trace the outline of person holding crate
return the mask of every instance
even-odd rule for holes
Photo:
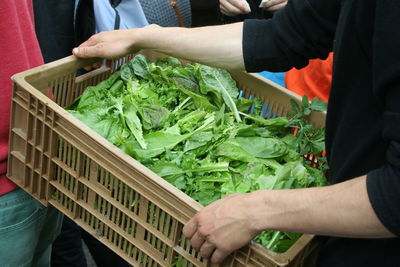
[[[400,50],[400,28],[398,24],[400,16],[400,2],[396,0],[294,0],[289,2],[285,9],[276,13],[271,20],[253,20],[227,25],[190,29],[170,28],[137,29],[105,32],[93,36],[72,52],[79,57],[97,57],[116,58],[141,49],[150,49],[177,57],[228,69],[244,69],[250,72],[265,70],[274,71],[286,71],[293,67],[302,68],[313,58],[324,59],[334,50],[334,63],[326,126],[327,132],[326,140],[327,154],[330,166],[329,179],[332,185],[319,188],[273,191],[258,191],[247,194],[230,195],[204,208],[193,217],[183,230],[193,247],[199,250],[202,256],[211,258],[211,262],[220,263],[228,254],[245,245],[262,230],[276,230],[323,235],[329,237],[318,256],[318,266],[399,266],[398,251],[400,244],[400,113]]]

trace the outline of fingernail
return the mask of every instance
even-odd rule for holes
[[[78,54],[79,50],[79,48],[74,48],[72,52],[74,53],[72,54]]]
[[[268,2],[269,4],[270,0],[262,0],[259,6],[260,8],[264,8],[268,7]]]

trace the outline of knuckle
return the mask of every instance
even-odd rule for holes
[[[200,236],[204,238],[205,236],[206,238],[209,234],[208,229],[207,230],[204,226],[200,226],[198,229],[198,232]]]
[[[94,40],[98,40],[102,38],[102,36],[103,38],[105,33],[103,32],[99,32],[101,33],[98,33],[94,35],[93,36]]]
[[[87,51],[87,47],[81,47],[79,50],[80,54],[84,56],[87,56],[88,52]]]
[[[200,224],[205,221],[206,217],[205,218],[205,213],[201,211],[197,213],[196,218],[198,223]]]
[[[93,41],[97,41],[98,37],[98,34],[94,34],[96,35],[93,35],[87,40],[91,41],[95,42]]]
[[[204,250],[200,250],[200,255],[205,258],[207,258],[211,255],[210,254],[208,251]]]
[[[104,49],[105,47],[103,43],[101,43],[97,44],[94,48],[96,49],[94,49],[96,54],[96,57],[103,57],[104,55]]]
[[[226,254],[230,253],[231,249],[232,250],[230,246],[228,245],[230,244],[220,244],[218,247],[218,248],[222,253]]]

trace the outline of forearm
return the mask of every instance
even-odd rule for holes
[[[391,237],[395,236],[383,226],[375,214],[369,201],[366,186],[366,178],[363,176],[339,184],[318,188],[314,188],[293,190],[271,191],[259,191],[251,194],[255,201],[261,203],[256,220],[255,226],[259,231],[268,229],[272,229],[293,232],[310,233],[322,235],[337,236],[359,238],[380,238]]]
[[[139,31],[137,35],[132,35],[135,41],[136,47],[147,49],[167,54],[176,57],[205,64],[228,69],[244,69],[242,46],[242,35],[243,23],[236,23],[227,25],[196,28],[144,28]]]

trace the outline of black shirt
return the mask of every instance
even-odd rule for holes
[[[275,71],[286,71],[293,67],[300,68],[307,65],[308,59],[317,58],[325,59],[330,51],[334,50],[334,60],[332,86],[329,101],[326,126],[326,142],[330,169],[329,176],[330,183],[336,183],[367,174],[367,188],[370,201],[378,217],[388,230],[396,235],[400,236],[400,0],[290,0],[286,8],[276,14],[272,20],[245,20],[243,35],[243,50],[246,69],[251,72],[264,70]],[[320,257],[320,265],[327,266],[400,266],[400,239],[358,239],[330,238]]]

